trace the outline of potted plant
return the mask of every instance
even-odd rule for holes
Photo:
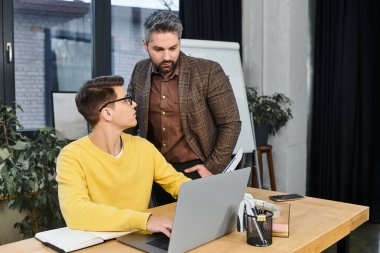
[[[0,104],[0,137],[1,141],[0,148],[0,195],[8,201],[8,207],[12,209],[18,209],[20,212],[25,210],[27,214],[23,220],[13,225],[25,238],[32,237],[36,232],[59,227],[66,225],[65,224],[60,211],[57,193],[57,183],[55,179],[56,158],[62,147],[68,143],[68,140],[58,140],[53,128],[45,128],[37,131],[33,139],[28,138],[17,131],[15,127],[22,128],[22,126],[17,119],[15,109],[9,105]],[[17,104],[16,108],[22,109]]]
[[[246,88],[247,93],[247,97],[249,109],[252,114],[254,123],[255,129],[256,142],[257,146],[263,146],[267,145],[268,134],[275,135],[278,130],[287,123],[287,121],[293,117],[292,112],[290,107],[292,103],[290,99],[283,94],[279,93],[275,93],[271,96],[265,95],[259,96],[254,88],[250,87]]]

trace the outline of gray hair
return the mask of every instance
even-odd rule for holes
[[[150,41],[152,32],[175,32],[178,34],[178,38],[180,39],[182,35],[183,26],[182,25],[177,15],[176,16],[173,12],[166,10],[157,10],[147,17],[144,23],[144,28],[145,42],[147,43]]]

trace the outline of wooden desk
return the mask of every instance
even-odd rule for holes
[[[274,253],[303,252],[307,253],[323,251],[335,243],[341,241],[338,245],[338,251],[347,252],[347,238],[351,232],[369,219],[369,208],[365,206],[356,205],[308,197],[304,199],[298,200],[291,202],[290,225],[290,238],[283,238],[273,237],[273,245],[263,248],[251,246],[246,243],[246,233],[234,232],[209,243],[193,250],[190,252],[253,252],[257,253],[266,252]],[[0,246],[0,253],[6,253],[10,252],[15,253],[28,252],[37,253],[56,252],[34,239],[28,239],[22,241]],[[114,252],[141,252],[137,250],[120,243],[115,240],[112,240],[105,243],[78,251],[77,252],[84,253],[89,252],[93,253]],[[162,216],[173,216],[175,204],[172,204],[151,209],[154,214]],[[258,189],[248,188],[247,192],[251,192],[256,199],[268,200],[268,196],[278,193],[270,191]]]

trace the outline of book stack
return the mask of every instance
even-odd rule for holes
[[[281,211],[279,217],[273,219],[272,228],[272,236],[288,238],[289,236],[289,231],[290,213],[290,209],[291,203],[277,202],[276,205],[280,207]]]

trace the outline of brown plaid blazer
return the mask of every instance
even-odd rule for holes
[[[180,118],[185,137],[188,143],[193,150],[204,163],[205,166],[214,174],[222,172],[230,160],[240,132],[241,124],[238,108],[232,88],[228,78],[218,63],[208,60],[190,57],[181,52],[179,59],[179,88],[178,86],[180,109]],[[138,134],[145,138],[147,137],[148,121],[149,100],[151,84],[151,75],[152,65],[150,59],[145,59],[136,64],[129,84],[128,91],[133,96],[134,100],[137,104]]]

